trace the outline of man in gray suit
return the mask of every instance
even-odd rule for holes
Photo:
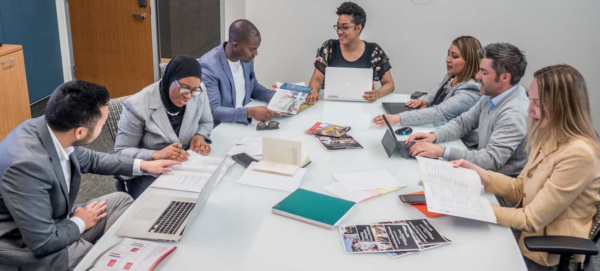
[[[81,205],[73,206],[78,193],[82,173],[91,173],[107,175],[139,175],[143,171],[158,173],[171,171],[167,167],[179,162],[162,160],[149,162],[121,156],[99,153],[80,147],[93,141],[99,134],[107,118],[109,94],[105,87],[81,81],[72,81],[59,86],[49,99],[45,116],[25,121],[9,134],[0,144],[0,257],[0,270],[72,270],[93,245],[127,208],[133,200],[125,193],[114,193]]]
[[[229,41],[222,44],[209,51],[199,59],[202,69],[202,80],[206,86],[214,121],[215,127],[222,122],[229,123],[241,123],[247,125],[251,122],[252,118],[262,121],[268,121],[279,114],[263,106],[243,107],[253,99],[269,102],[276,92],[266,88],[258,83],[254,70],[253,60],[258,54],[258,48],[261,42],[260,32],[250,21],[241,19],[232,23],[229,29]]]
[[[527,64],[525,56],[517,47],[507,43],[496,43],[487,45],[479,52],[482,58],[480,65],[480,70],[476,77],[480,84],[482,97],[477,104],[468,111],[433,132],[429,134],[421,133],[413,135],[406,142],[418,141],[411,148],[411,154],[433,158],[442,157],[446,160],[453,160],[464,159],[485,169],[499,172],[511,176],[517,176],[526,164],[528,158],[525,150],[526,144],[526,128],[527,110],[529,102],[525,88],[518,84],[524,74]],[[477,128],[479,133],[479,144],[477,150],[464,150],[432,144],[432,142],[443,142],[458,139]]]

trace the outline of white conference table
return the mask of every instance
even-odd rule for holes
[[[380,270],[526,270],[523,259],[510,228],[457,217],[444,216],[428,219],[444,235],[454,242],[450,245],[394,259],[384,254],[345,254],[338,231],[325,229],[273,214],[270,209],[290,193],[238,184],[238,180],[245,168],[236,163],[229,170],[212,194],[201,214],[188,228],[176,251],[160,263],[155,270]],[[359,204],[353,213],[343,220],[341,224],[363,224],[385,221],[427,218],[413,207],[399,202],[398,195],[423,190],[418,184],[419,167],[417,161],[403,159],[397,152],[389,159],[380,142],[386,129],[369,124],[372,118],[384,112],[380,102],[403,102],[409,99],[408,95],[392,94],[373,103],[321,101],[311,108],[295,116],[278,118],[280,129],[271,131],[256,131],[256,120],[249,126],[237,124],[220,124],[212,133],[212,156],[222,157],[238,141],[247,136],[283,138],[302,142],[304,151],[309,152],[312,161],[299,187],[326,194],[322,187],[335,181],[331,173],[386,169],[407,187]],[[365,149],[328,152],[311,136],[303,132],[319,121],[352,126],[350,133]],[[114,234],[127,217],[137,209],[143,201],[155,195],[172,195],[197,197],[196,193],[149,188],[123,215],[85,257],[76,270],[86,270],[100,254],[122,239]],[[413,127],[414,132],[430,132],[433,126]],[[465,148],[460,139],[442,145]],[[486,194],[491,203],[498,203],[494,195]],[[250,105],[264,105],[255,101]]]

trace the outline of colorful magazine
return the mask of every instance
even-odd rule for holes
[[[416,251],[420,250],[414,235],[407,224],[372,224],[368,225],[351,225],[339,226],[339,229],[345,253],[370,253],[393,252]]]
[[[414,234],[421,251],[427,250],[439,247],[450,243],[452,241],[443,236],[431,225],[427,219],[418,219],[416,220],[411,220],[388,222],[381,222],[380,224],[392,223],[393,224],[405,224],[409,226],[411,230]],[[391,252],[387,255],[394,259],[411,254],[416,252]]]
[[[278,89],[274,96],[272,98],[267,107],[268,109],[285,114],[289,114],[292,115],[297,114],[301,106],[304,102],[308,94],[306,93],[288,90]]]
[[[350,126],[343,126],[325,123],[319,122],[317,122],[317,123],[307,130],[305,132],[310,134],[327,136],[336,137],[340,137],[346,134],[351,128]]]
[[[293,91],[305,93],[310,93],[310,91],[314,88],[310,87],[296,84],[284,83],[278,88],[281,89]]]
[[[340,150],[361,149],[364,147],[358,143],[352,136],[346,134],[340,137],[334,137],[318,135],[313,135],[321,144],[326,150],[331,151]]]
[[[415,220],[407,220],[380,222],[368,225],[345,225],[339,226],[340,233],[345,253],[375,253],[386,252],[391,258],[396,258],[408,255],[417,252],[431,249],[452,243],[451,241],[442,235],[425,219],[419,219]]]

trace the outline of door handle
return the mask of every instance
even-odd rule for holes
[[[144,18],[146,17],[146,13],[141,13],[143,14],[133,14],[133,17],[136,18]]]
[[[11,59],[1,62],[1,64],[7,64],[12,62],[15,61],[15,58],[11,58]]]

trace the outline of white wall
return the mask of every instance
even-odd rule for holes
[[[245,9],[246,1],[244,0],[221,0],[222,17],[221,20],[222,23],[221,28],[222,34],[221,36],[222,42],[228,40],[228,33],[229,27],[235,20],[239,19],[246,18],[246,13],[245,15],[246,7]]]
[[[72,79],[72,63],[70,49],[69,35],[67,19],[67,3],[63,0],[56,0],[57,21],[58,25],[59,39],[60,43],[64,82],[71,81]]]
[[[528,87],[536,70],[545,66],[560,63],[567,63],[578,69],[586,78],[591,96],[595,125],[600,128],[600,64],[600,31],[600,0],[565,1],[561,0],[457,0],[451,1],[435,0],[425,5],[418,5],[408,0],[354,0],[367,12],[367,24],[361,38],[381,45],[391,59],[392,71],[397,93],[411,93],[415,91],[427,91],[443,77],[445,70],[445,54],[452,40],[461,35],[471,35],[479,39],[483,45],[494,42],[510,42],[525,52],[529,63],[526,74],[520,83]],[[336,38],[336,34],[332,27],[337,21],[336,8],[343,0],[287,0],[283,1],[261,0],[225,0],[225,27],[235,19],[244,18],[251,20],[259,29],[262,35],[262,43],[255,64],[258,79],[265,85],[270,85],[276,81],[308,81],[313,71],[313,63],[317,48],[327,39]],[[424,0],[414,0],[418,3],[429,2]]]

